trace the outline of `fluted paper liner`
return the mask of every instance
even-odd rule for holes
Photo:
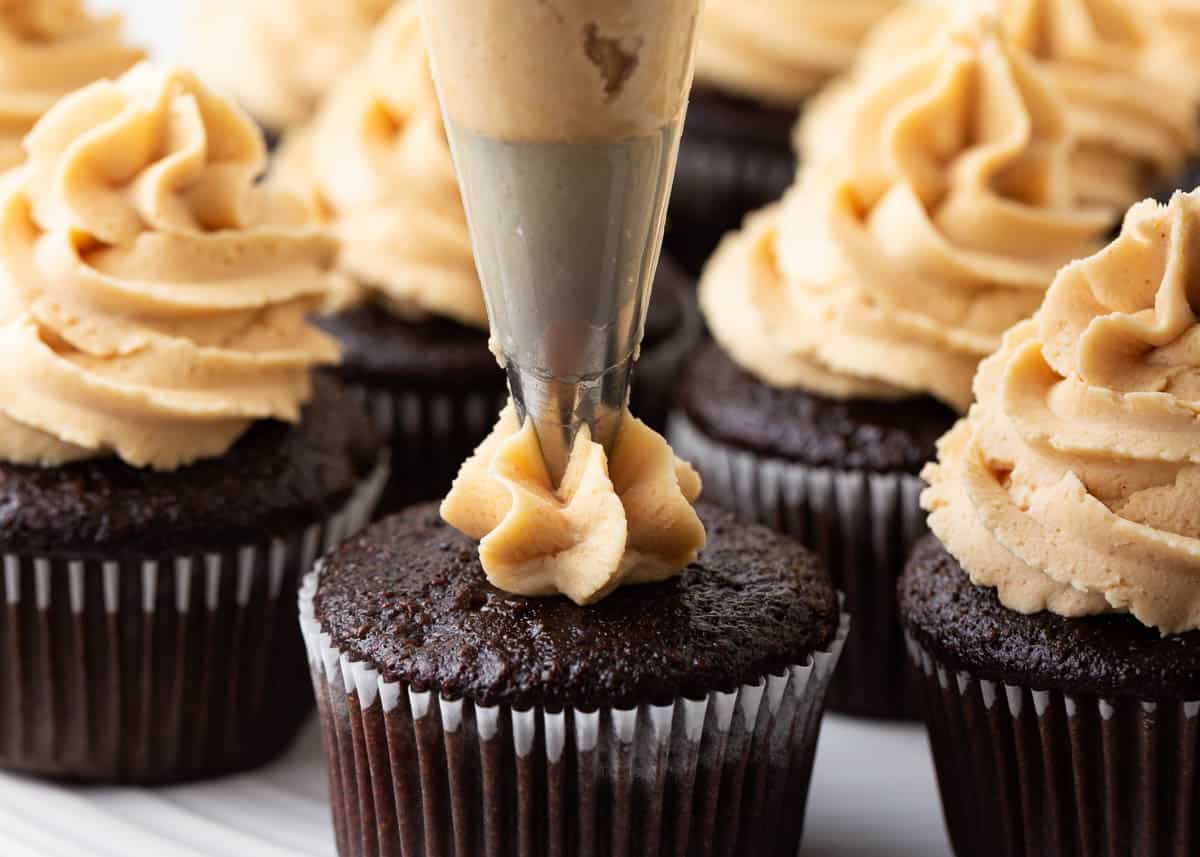
[[[715,692],[700,700],[681,699],[664,706],[598,710],[486,707],[389,682],[367,664],[354,662],[331,643],[312,613],[319,570],[307,578],[300,595],[300,613],[319,710],[330,781],[339,857],[416,855],[514,857],[639,857],[643,855],[752,855],[794,857],[799,843],[826,691],[843,646],[849,619],[844,616],[835,641],[808,661],[728,693]]]
[[[1193,857],[1200,852],[1200,703],[1075,695],[990,681],[943,665],[910,636],[907,650],[920,671],[930,736],[949,835],[959,857]]]
[[[914,545],[927,531],[924,513],[920,506],[921,480],[908,473],[880,474],[809,467],[779,459],[759,455],[710,439],[682,413],[673,413],[668,436],[678,456],[692,463],[703,477],[705,498],[720,504],[745,520],[761,523],[799,539],[819,555],[830,571],[836,586],[846,594],[846,609],[855,620],[842,664],[830,690],[829,707],[835,711],[874,717],[916,717],[920,698],[905,654],[904,637],[896,600],[896,583]]]
[[[288,535],[230,549],[154,557],[78,558],[2,555],[4,609],[0,615],[0,767],[78,781],[149,784],[179,781],[244,769],[268,760],[287,746],[312,706],[303,666],[302,639],[295,633],[294,594],[316,557],[367,523],[387,472],[383,462],[336,515]]]
[[[419,388],[398,388],[348,383],[349,389],[368,410],[376,426],[391,447],[392,473],[376,511],[377,519],[410,505],[438,498],[447,492],[461,464],[489,434],[506,402],[506,395],[498,391],[487,392],[475,389],[436,392]],[[503,385],[497,368],[496,388]]]

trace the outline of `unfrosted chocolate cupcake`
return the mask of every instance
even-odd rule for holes
[[[922,498],[933,534],[917,549],[900,583],[900,605],[914,660],[922,670],[928,721],[950,834],[958,853],[991,857],[1137,855],[1164,857],[1200,851],[1200,787],[1200,528],[1195,515],[1200,479],[1196,356],[1195,235],[1200,225],[1200,195],[1177,195],[1166,209],[1150,201],[1132,209],[1116,242],[1096,256],[1064,268],[1035,318],[1010,330],[1001,349],[981,365],[976,381],[977,405],[939,444],[939,461],[924,473],[931,486]]]
[[[551,854],[796,854],[826,686],[840,647],[838,605],[827,576],[812,555],[790,540],[702,506],[710,544],[680,577],[617,591],[594,606],[579,606],[563,597],[537,598],[509,594],[488,583],[475,544],[443,523],[431,505],[383,521],[332,554],[304,592],[302,605],[330,770],[339,854],[345,857],[372,853]]]
[[[806,100],[831,78],[851,68],[861,42],[876,21],[901,4],[902,0],[860,0],[836,4],[823,0],[708,0],[703,7],[695,86],[690,100],[671,204],[668,246],[691,273],[697,273],[725,233],[740,226],[744,215],[779,199],[795,176],[796,160],[792,144],[792,130]]]
[[[700,303],[717,344],[686,368],[677,414],[670,427],[672,442],[700,470],[711,498],[751,520],[772,524],[807,541],[821,553],[857,622],[830,703],[836,710],[875,717],[915,714],[894,600],[895,581],[914,542],[923,532],[917,473],[933,451],[933,442],[971,402],[971,380],[978,362],[998,345],[1004,329],[1033,313],[1059,265],[1092,251],[1109,227],[1108,213],[1079,207],[1066,173],[1072,138],[1058,100],[1027,59],[1002,43],[988,18],[966,18],[899,63],[896,75],[869,79],[853,97],[852,142],[839,157],[807,164],[781,204],[754,215],[719,247],[700,281]],[[931,150],[934,140],[955,142]]]
[[[393,475],[381,512],[445,495],[459,466],[487,434],[506,398],[505,378],[488,346],[488,321],[454,167],[424,49],[416,3],[399,4],[376,32],[370,54],[327,98],[314,121],[289,139],[280,156],[274,180],[306,192],[343,240],[342,269],[350,281],[334,308],[320,323],[342,342],[346,355],[339,374],[364,398],[393,447]],[[698,338],[701,327],[690,286],[669,260],[660,264],[633,395],[635,411],[661,427],[676,370]]]
[[[272,758],[288,744],[311,706],[289,604],[315,556],[368,519],[379,485],[380,443],[365,411],[332,379],[313,384],[312,370],[337,361],[337,345],[305,320],[324,298],[336,263],[337,243],[307,217],[301,201],[254,184],[265,163],[264,144],[249,119],[186,72],[139,66],[118,81],[91,85],[53,107],[26,139],[27,163],[9,175],[1,198],[3,248],[0,259],[0,542],[5,608],[0,615],[0,767],[82,782],[162,783],[241,770]]]

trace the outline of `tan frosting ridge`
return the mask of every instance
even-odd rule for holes
[[[1187,156],[1200,148],[1197,119],[1200,96],[1181,69],[1195,66],[1195,59],[1181,63],[1171,50],[1172,36],[1154,12],[1156,0],[993,0],[1006,40],[1031,55],[1063,100],[1078,143],[1071,159],[1073,181],[1083,201],[1110,205],[1121,211],[1182,169]],[[887,75],[896,56],[923,46],[963,8],[958,0],[909,5],[885,19],[865,42],[859,76]],[[841,146],[846,131],[842,99],[855,85],[848,82],[821,99],[820,106],[810,113],[801,132],[801,146],[807,153]]]
[[[701,35],[695,77],[700,84],[781,106],[796,106],[828,79],[850,68],[869,29],[888,13],[899,7],[904,0],[847,0],[838,3],[827,0],[706,0],[702,15]]]
[[[190,59],[210,81],[232,95],[257,119],[277,131],[308,118],[332,83],[362,56],[372,31],[392,5],[391,0],[192,0],[187,23]]]
[[[422,41],[421,25],[415,2],[400,2],[376,30],[367,56],[334,87],[311,122],[287,138],[274,169],[274,179],[310,197],[342,242],[342,267],[362,288],[340,295],[342,305],[371,296],[382,301],[395,313],[409,319],[435,314],[486,330],[488,321],[456,175]]]
[[[692,73],[691,59],[701,0],[466,0],[420,0],[433,57],[453,57],[454,61],[435,69],[442,99],[451,121],[478,133],[511,142],[564,142],[621,139],[649,134],[682,117]]]
[[[1176,195],[1167,208],[1148,201],[1132,208],[1119,238],[1105,251],[1064,268],[1036,316],[1007,333],[1002,349],[983,363],[975,383],[979,403],[940,443],[938,464],[928,466],[924,475],[930,485],[923,498],[931,526],[977,584],[996,588],[1004,605],[1026,614],[1047,609],[1066,616],[1125,611],[1166,634],[1200,629],[1200,325],[1200,194]]]
[[[750,218],[743,231],[726,238],[703,274],[699,296],[713,334],[737,363],[774,387],[801,387],[827,396],[884,398],[931,394],[964,412],[971,402],[971,380],[979,360],[996,348],[1005,329],[1034,313],[1055,273],[1064,263],[1094,251],[1109,222],[1105,211],[1081,208],[1074,199],[1067,171],[1072,142],[1060,104],[1028,60],[1000,40],[988,18],[975,16],[961,22],[856,91],[848,122],[847,144],[840,156],[810,163],[782,203]]]
[[[480,543],[480,559],[490,581],[500,589],[527,596],[565,595],[580,605],[596,602],[619,586],[656,582],[675,576],[696,559],[705,542],[705,529],[692,505],[702,489],[700,479],[690,465],[676,458],[665,439],[627,412],[611,457],[583,431],[576,439],[565,476],[557,491],[551,485],[531,422],[521,425],[510,403],[492,433],[464,465],[441,509],[446,521]]]
[[[338,360],[337,345],[305,321],[324,298],[338,254],[335,239],[314,225],[301,200],[254,183],[266,163],[263,140],[249,119],[186,72],[140,65],[115,82],[99,82],[65,98],[45,115],[26,140],[27,162],[4,178],[0,201],[0,460],[51,466],[78,459],[114,455],[133,465],[170,469],[225,452],[257,419],[297,420],[310,392],[310,369]]]
[[[136,64],[143,56],[143,52],[125,42],[121,35],[122,20],[119,16],[96,17],[88,13],[82,0],[0,0],[0,171],[22,161],[21,140],[41,116],[62,96],[96,80],[117,76]]]

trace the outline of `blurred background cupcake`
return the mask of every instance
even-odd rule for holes
[[[120,75],[144,57],[143,52],[123,39],[121,18],[115,15],[97,16],[89,14],[82,0],[24,0],[0,3],[0,61],[4,69],[0,89],[0,171],[15,165],[23,159],[21,141],[37,121],[59,98],[91,82]]]
[[[320,709],[340,855],[412,853],[502,854],[516,843],[528,854],[797,854],[826,689],[845,635],[836,595],[821,563],[797,542],[709,507],[693,508],[700,480],[659,435],[627,413],[611,456],[584,437],[577,441],[561,487],[551,487],[531,423],[521,428],[511,407],[460,476],[441,510],[421,505],[377,524],[333,553],[303,590],[301,610]]]
[[[923,671],[929,727],[950,834],[959,855],[1147,855],[1151,857],[1200,853],[1198,763],[1200,752],[1200,464],[1197,245],[1200,228],[1200,196],[1179,194],[1165,208],[1149,201],[1133,207],[1116,242],[1094,257],[1064,268],[1036,316],[1008,333],[999,352],[984,362],[975,381],[977,405],[939,444],[939,461],[923,474],[931,486],[922,498],[933,534],[918,548],[900,584],[901,609],[915,659]]]
[[[1005,329],[1032,314],[1060,265],[1093,251],[1110,225],[1108,211],[1079,206],[1068,171],[1074,140],[1057,94],[1025,55],[1002,41],[991,19],[975,15],[950,24],[883,73],[862,78],[848,98],[846,148],[841,157],[808,162],[782,203],[750,217],[743,231],[727,237],[706,268],[700,284],[700,304],[715,340],[686,366],[679,383],[671,440],[704,476],[709,497],[751,519],[799,536],[823,555],[856,623],[830,704],[838,711],[875,716],[912,714],[900,628],[894,611],[894,585],[914,541],[924,532],[917,474],[934,452],[933,443],[971,403],[971,380],[979,360],[996,348]]]
[[[259,122],[273,142],[290,126],[311,117],[325,91],[364,54],[373,29],[393,5],[392,0],[193,0],[189,8],[187,29],[189,59],[207,79],[232,96]]]
[[[393,440],[393,477],[383,510],[444,496],[460,464],[487,434],[506,397],[505,377],[488,346],[488,315],[475,266],[464,209],[423,42],[416,3],[401,2],[378,29],[368,56],[333,89],[313,121],[285,140],[273,179],[306,195],[342,240],[342,270],[348,277],[320,323],[338,338],[345,352],[339,374],[366,398],[383,431]],[[700,322],[685,277],[664,260],[656,285],[634,387],[634,410],[657,426],[665,422],[669,389],[682,359],[699,338]]]
[[[1062,97],[1078,144],[1071,157],[1071,173],[1082,201],[1112,206],[1115,222],[1128,206],[1167,185],[1179,187],[1186,167],[1200,149],[1200,88],[1195,85],[1200,58],[1183,56],[1174,46],[1175,38],[1157,9],[1158,0],[1000,0],[993,5],[1008,43],[1029,54]],[[858,74],[886,74],[894,65],[895,57],[925,44],[950,18],[963,12],[963,4],[949,0],[932,0],[926,3],[914,3],[886,18],[865,42]],[[845,145],[847,128],[843,115],[849,107],[839,94],[851,90],[854,84],[839,84],[809,112],[800,136],[805,157],[819,157],[821,150],[835,152]]]
[[[140,65],[116,82],[95,83],[54,106],[26,139],[27,162],[4,178],[0,203],[0,550],[6,608],[0,615],[0,767],[79,781],[161,783],[240,770],[270,759],[287,745],[312,706],[292,599],[315,557],[368,518],[381,481],[379,441],[366,413],[330,378],[313,383],[312,369],[338,361],[337,343],[305,320],[324,300],[336,268],[337,242],[310,218],[300,199],[255,184],[265,165],[265,145],[250,119],[184,71]]]
[[[869,29],[904,0],[706,0],[702,15],[695,84],[690,101],[671,205],[668,247],[695,273],[725,233],[740,226],[744,214],[777,200],[795,176],[792,130],[804,102],[828,80],[850,68]]]

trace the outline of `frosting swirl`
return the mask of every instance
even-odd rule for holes
[[[135,65],[143,56],[142,51],[127,44],[121,37],[122,20],[119,16],[94,17],[88,14],[82,0],[0,0],[0,170],[8,169],[22,161],[21,140],[43,114],[61,97],[93,81],[118,75]]]
[[[416,3],[399,3],[375,32],[368,56],[333,89],[310,124],[288,137],[275,170],[275,179],[312,197],[343,243],[342,267],[364,288],[400,316],[416,319],[431,313],[486,330],[488,321],[454,166],[428,64]],[[342,295],[341,304],[351,303],[367,296],[361,292]]]
[[[576,439],[565,475],[557,491],[552,487],[531,421],[521,426],[511,403],[503,412],[494,431],[464,465],[441,509],[445,520],[471,538],[480,539],[480,559],[492,584],[511,593],[532,596],[564,595],[579,604],[595,603],[619,586],[656,582],[675,576],[696,559],[705,542],[705,529],[692,505],[702,489],[699,477],[690,465],[676,458],[665,439],[627,412],[610,460],[601,445],[591,441],[585,428]]]
[[[714,336],[737,363],[771,385],[803,388],[831,397],[895,398],[928,393],[963,411],[971,402],[971,380],[979,360],[996,348],[1005,329],[1034,312],[1059,266],[1094,250],[1108,223],[1107,213],[1077,206],[1066,170],[1072,142],[1060,104],[1028,61],[1000,40],[986,18],[975,17],[951,28],[883,76],[872,77],[855,92],[845,150],[840,157],[809,163],[781,205],[751,217],[743,231],[727,238],[705,270],[700,287],[701,303]]]
[[[1156,184],[1181,170],[1188,155],[1200,148],[1200,135],[1196,117],[1200,96],[1179,68],[1190,68],[1191,62],[1164,64],[1161,57],[1178,55],[1170,51],[1171,35],[1146,5],[1105,0],[1001,0],[997,6],[1005,39],[1030,55],[1064,101],[1077,143],[1070,162],[1076,191],[1084,201],[1109,205],[1119,210],[1144,197]],[[860,75],[887,74],[897,54],[910,52],[925,44],[958,13],[953,3],[908,4],[881,23],[864,45]],[[822,99],[801,130],[801,147],[807,152],[826,151],[845,140],[845,105],[839,104],[854,84],[847,84]]]
[[[135,466],[172,469],[204,457],[222,455],[257,419],[297,420],[311,389],[310,368],[338,360],[336,344],[305,321],[324,298],[338,254],[335,240],[314,225],[301,200],[254,184],[266,161],[263,140],[247,118],[184,71],[140,65],[116,82],[98,82],[64,99],[47,113],[26,140],[27,162],[4,179],[0,207],[0,459],[45,466],[112,454]]]
[[[978,585],[995,587],[1003,604],[1024,614],[1047,609],[1066,616],[1125,611],[1168,634],[1200,629],[1200,291],[1196,286],[1200,249],[1200,194],[1176,195],[1167,208],[1148,201],[1131,209],[1119,238],[1105,251],[1063,269],[1035,317],[1007,333],[1002,349],[983,363],[975,383],[978,403],[939,445],[939,461],[923,473],[930,485],[923,497],[930,525]]]
[[[191,59],[208,80],[234,95],[257,119],[277,131],[308,117],[330,85],[362,55],[371,33],[393,3],[384,0],[194,0],[188,19]]]
[[[881,18],[902,4],[902,0],[850,0],[834,3],[824,0],[706,0],[701,20],[701,37],[698,50],[696,76],[698,83],[773,104],[795,106],[828,79],[853,65],[860,45],[870,28]]]

